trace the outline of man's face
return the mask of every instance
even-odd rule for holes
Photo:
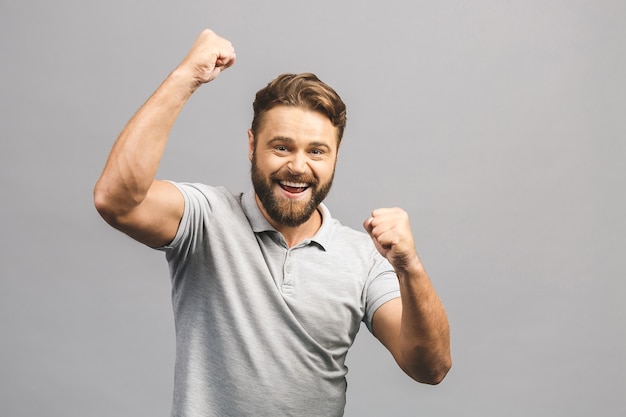
[[[308,220],[329,192],[332,184],[338,148],[337,130],[326,116],[317,112],[304,110],[298,107],[276,106],[265,113],[256,137],[249,131],[249,155],[252,163],[251,174],[256,194],[266,217],[276,226],[296,227]]]

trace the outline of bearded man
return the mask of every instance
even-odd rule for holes
[[[406,373],[417,382],[439,384],[451,366],[448,322],[445,311],[417,254],[407,214],[399,208],[376,209],[363,224],[366,233],[347,228],[334,219],[323,201],[330,189],[346,120],[346,107],[337,93],[313,74],[283,74],[257,93],[254,103],[254,117],[248,135],[253,191],[236,194],[223,188],[196,183],[176,183],[154,179],[171,127],[190,96],[202,85],[209,82],[236,62],[232,43],[207,29],[200,34],[188,54],[128,123],[116,141],[94,191],[95,207],[107,222],[138,241],[165,252],[170,267],[176,334],[176,362],[172,416],[343,416],[346,397],[346,355],[363,321]]]

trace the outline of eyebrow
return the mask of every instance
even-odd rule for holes
[[[296,141],[292,138],[283,136],[276,136],[268,141],[267,144],[271,146],[277,143],[283,143],[294,144],[295,142]],[[318,141],[314,141],[314,142],[307,143],[307,147],[318,147],[325,148],[329,150],[332,148],[327,144],[323,142]]]
[[[292,138],[288,137],[280,136],[276,136],[268,141],[268,145],[272,145],[278,142],[283,143],[285,142],[289,143],[293,143],[295,142]]]

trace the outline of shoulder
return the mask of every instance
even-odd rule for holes
[[[221,186],[212,186],[200,183],[182,182],[170,182],[179,189],[184,199],[184,212],[180,220],[175,238],[166,248],[179,247],[186,248],[186,245],[199,244],[206,244],[210,235],[214,242],[221,237],[244,232],[250,229],[241,204],[241,194],[236,194]]]
[[[365,265],[371,266],[373,262],[380,262],[379,255],[369,235],[363,231],[358,230],[343,224],[337,219],[333,218],[329,218],[329,223],[327,239],[324,246],[329,253],[333,253],[345,259],[360,260]]]
[[[169,181],[180,190],[184,197],[186,206],[200,206],[211,212],[222,209],[226,209],[241,208],[241,203],[240,194],[236,194],[230,191],[226,188],[222,186],[213,186],[201,183],[189,182],[177,182]]]
[[[373,248],[373,245],[370,237],[365,231],[358,230],[343,224],[338,219],[331,216],[330,212],[326,206],[322,205],[322,209],[324,218],[328,232],[329,242],[340,247],[345,246],[349,246],[359,250],[369,250]]]
[[[332,219],[334,240],[340,243],[348,243],[352,245],[356,245],[357,248],[372,248],[372,243],[370,237],[363,231],[357,230],[349,226],[343,225],[340,221],[336,219]]]

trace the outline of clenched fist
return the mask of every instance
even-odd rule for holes
[[[396,271],[409,269],[411,267],[419,264],[419,258],[418,258],[410,226],[408,214],[403,210],[399,208],[381,208],[373,211],[372,216],[363,223],[365,229],[371,237],[378,251],[389,261]]]
[[[190,74],[198,85],[209,82],[216,78],[220,73],[235,63],[236,57],[234,49],[231,42],[219,36],[210,29],[205,29],[199,35],[185,58],[179,66],[179,68],[183,68],[190,72]]]

